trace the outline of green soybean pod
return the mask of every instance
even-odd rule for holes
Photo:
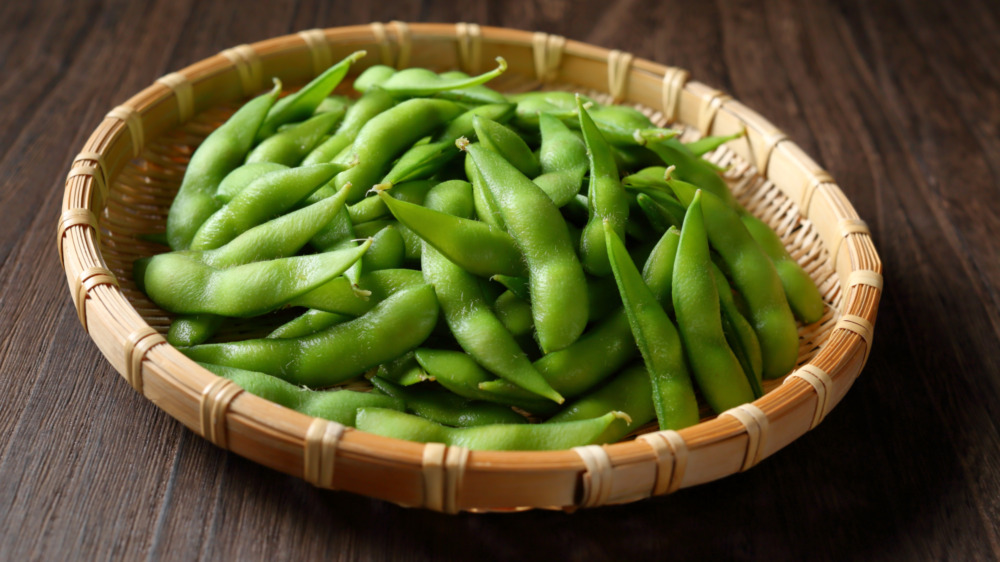
[[[302,161],[302,165],[309,165],[334,162],[338,154],[351,146],[363,126],[375,116],[392,107],[395,103],[394,98],[378,88],[374,88],[366,93],[348,109],[337,130],[327,139],[314,148]]]
[[[702,191],[703,214],[710,244],[714,248],[725,264],[733,284],[748,306],[748,317],[760,341],[763,359],[763,375],[765,379],[783,376],[794,368],[798,355],[798,336],[794,318],[786,299],[782,285],[772,262],[749,234],[736,212],[712,194]],[[672,178],[669,183],[681,202],[689,205],[697,190],[695,186]]]
[[[739,217],[749,233],[773,263],[780,279],[793,314],[805,323],[810,324],[819,321],[822,317],[825,307],[817,286],[805,271],[787,251],[779,236],[765,223],[753,215],[744,214]]]
[[[290,168],[265,174],[241,191],[220,209],[207,218],[197,231],[190,244],[191,249],[206,250],[217,248],[231,241],[244,232],[286,211],[343,170],[342,166],[334,164],[322,164],[314,166]]]
[[[724,179],[720,176],[716,167],[707,161],[692,154],[681,142],[674,138],[665,138],[656,131],[645,130],[638,132],[637,138],[644,142],[646,147],[658,154],[668,166],[673,166],[672,176],[692,184],[707,191],[722,200],[725,204],[738,212],[743,212],[742,206],[736,201]]]
[[[469,355],[460,351],[423,348],[418,348],[414,354],[416,360],[431,378],[450,391],[465,398],[477,400],[483,400],[516,407],[537,414],[553,413],[558,406],[552,401],[539,397],[496,377],[484,369]],[[492,392],[482,389],[481,384],[499,380],[514,389],[514,393]]]
[[[535,361],[535,366],[557,391],[567,397],[575,397],[589,390],[619,370],[637,354],[637,348],[625,310],[619,306],[587,331],[574,344],[560,351],[548,354]],[[679,232],[675,229],[663,235],[646,260],[642,275],[643,280],[663,307],[671,311],[670,290],[674,259],[679,241]],[[504,381],[483,382],[484,390],[516,395],[518,389],[506,388]]]
[[[673,278],[677,252],[680,241],[680,231],[674,227],[670,227],[664,234],[654,247],[647,259],[642,270],[642,277],[658,302],[671,316],[674,312],[672,297]]]
[[[430,178],[461,153],[452,142],[442,141],[439,142],[415,145],[402,154],[393,166],[376,186],[376,189],[387,189],[403,182]]]
[[[588,193],[589,219],[583,230],[580,243],[580,259],[585,270],[592,275],[602,276],[611,274],[611,266],[608,260],[605,231],[608,226],[622,239],[625,234],[625,224],[628,219],[628,200],[620,181],[617,168],[609,146],[578,98],[578,105],[580,125],[587,148],[590,170]]]
[[[530,337],[533,329],[533,321],[530,303],[508,290],[501,294],[493,304],[493,308],[498,318],[507,330],[517,338],[524,336]]]
[[[482,288],[482,281],[455,264],[428,244],[422,250],[421,263],[425,278],[433,284],[445,319],[457,342],[483,366],[500,377],[536,394],[560,403],[564,400],[535,369],[512,335],[503,325],[491,308]],[[468,209],[471,197],[467,190],[453,191],[451,197],[437,196],[435,189],[428,196],[429,202],[446,213],[455,212],[462,208]]]
[[[679,228],[683,221],[683,217],[686,209],[675,199],[658,191],[651,190],[640,193],[636,196],[636,202],[654,228],[665,230],[675,226]]]
[[[348,212],[352,222],[356,224],[388,217],[391,213],[382,200],[378,197],[368,196],[353,205],[348,206]],[[394,186],[390,189],[386,190],[392,198],[419,205],[423,204],[427,192],[439,183],[431,180],[419,180],[405,182]]]
[[[213,268],[182,254],[174,253],[159,254],[151,259],[137,272],[141,279],[142,288],[153,302],[165,310],[181,314],[212,314],[231,317],[252,317],[272,310],[336,277],[361,257],[370,244],[369,240],[361,246],[347,250],[250,263],[221,270]]]
[[[241,165],[254,140],[256,134],[268,111],[275,102],[280,91],[280,82],[276,82],[273,90],[252,100],[244,105],[224,123],[207,137],[195,151],[188,164],[180,187],[167,215],[166,232],[167,240],[172,250],[186,250],[201,224],[222,205],[214,199],[219,185],[226,175]]]
[[[657,188],[665,190],[670,190],[666,180],[666,172],[667,168],[663,166],[650,166],[639,170],[622,178],[622,185],[627,188]]]
[[[545,193],[515,168],[494,152],[476,143],[464,147],[472,156],[485,184],[496,201],[508,230],[520,249],[528,266],[536,333],[543,353],[553,352],[572,344],[584,330],[588,315],[587,290],[583,269],[573,248],[568,228],[559,211]]]
[[[332,421],[354,427],[357,410],[364,407],[375,407],[402,411],[404,406],[401,400],[385,395],[347,390],[336,390],[320,391],[305,389],[273,376],[258,372],[206,363],[198,364],[216,375],[233,381],[245,391],[280,405],[307,415]]]
[[[588,170],[587,147],[562,121],[548,114],[543,113],[538,116],[542,141],[539,151],[539,159],[542,174],[534,178],[533,182],[545,191],[557,207],[562,207],[580,192],[584,176]]]
[[[709,152],[716,150],[728,142],[744,137],[747,133],[745,128],[735,134],[722,136],[709,136],[687,143],[683,143],[689,152],[697,156],[701,156]]]
[[[444,129],[433,138],[431,142],[449,142],[454,143],[459,137],[467,137],[475,134],[473,119],[478,116],[484,117],[499,123],[507,123],[514,114],[516,106],[510,103],[500,102],[477,106],[470,109],[449,122]]]
[[[436,93],[435,96],[468,104],[494,104],[506,102],[506,97],[501,93],[494,90],[483,84],[465,87],[460,89],[446,90]],[[448,71],[440,74],[441,78],[447,80],[461,80],[468,79],[469,75],[460,71]],[[513,115],[513,104],[511,108]]]
[[[345,278],[336,278],[288,302],[290,306],[299,306],[341,314],[356,316],[364,314],[377,304],[397,292],[424,284],[422,272],[409,269],[385,269],[366,272],[358,279],[355,291],[354,283]]]
[[[344,209],[347,192],[343,190],[334,196],[277,217],[247,230],[219,248],[198,252],[200,261],[215,268],[225,268],[252,262],[291,256],[299,252],[310,240],[315,233],[326,226]],[[196,255],[196,251],[189,251],[188,255]]]
[[[195,315],[183,315],[176,318],[172,321],[167,334],[167,342],[177,347],[196,345],[205,342],[216,333],[225,321],[224,317],[208,314],[199,314]]]
[[[722,327],[720,302],[712,271],[709,246],[702,213],[702,192],[698,191],[689,206],[681,232],[672,279],[672,297],[679,332],[693,376],[709,405],[717,414],[741,404],[753,401],[753,392],[738,360],[728,345]]]
[[[275,102],[268,112],[265,119],[256,132],[255,141],[259,143],[276,132],[280,125],[304,119],[310,116],[320,104],[336,87],[346,75],[352,63],[365,56],[366,51],[357,51],[326,70],[299,90]]]
[[[542,172],[538,159],[527,144],[519,135],[509,128],[490,119],[478,115],[473,118],[473,124],[477,138],[481,144],[500,155],[527,177],[536,177]]]
[[[558,392],[566,397],[573,397],[582,394],[617,371],[636,355],[637,348],[629,326],[628,318],[624,310],[620,308],[582,335],[576,342],[562,350],[544,355],[534,362],[535,367]],[[525,396],[503,381],[489,381],[480,385],[483,390],[510,396]]]
[[[355,202],[361,199],[368,190],[382,178],[392,160],[414,143],[463,112],[462,106],[448,100],[415,98],[403,102],[377,115],[363,125],[354,141],[351,152],[359,163],[334,178],[337,190],[349,182],[352,186],[349,202]]]
[[[422,206],[393,199],[386,191],[380,191],[379,196],[397,219],[422,239],[455,263],[475,275],[486,277],[496,274],[521,275],[526,274],[522,256],[513,239],[505,232],[486,223],[444,213]]]
[[[318,114],[300,123],[296,124],[265,139],[250,152],[247,157],[247,163],[270,162],[291,166],[296,166],[323,138],[342,118],[342,114],[326,112]]]
[[[719,294],[722,313],[722,325],[726,339],[741,365],[756,399],[764,395],[761,384],[762,376],[762,357],[759,341],[753,328],[740,311],[735,301],[732,290],[725,276],[713,261],[712,266],[712,272]]]
[[[506,231],[506,227],[500,213],[498,205],[490,192],[476,166],[472,156],[467,154],[464,163],[464,168],[468,179],[473,187],[474,205],[477,218],[490,226]]]
[[[219,185],[214,198],[220,203],[225,204],[254,181],[266,174],[271,172],[288,169],[285,165],[272,162],[256,162],[258,163],[245,164],[235,169],[225,176]]]
[[[317,231],[330,221],[335,214],[344,206],[347,191],[343,190],[335,196],[251,228],[228,243],[214,250],[200,251],[188,251],[184,254],[212,268],[222,269],[248,263],[291,256],[300,250]],[[182,315],[173,321],[167,336],[168,342],[176,346],[196,345],[207,341],[223,325],[223,317],[208,314]]]
[[[374,408],[360,408],[357,417],[357,429],[374,434],[417,442],[434,442],[476,450],[562,450],[594,443],[610,424],[625,415],[619,412],[610,412],[598,418],[552,424],[499,424],[461,428],[450,428],[415,416],[386,409]]]
[[[334,113],[339,114],[342,118],[345,114],[347,110],[353,103],[352,99],[343,95],[330,95],[323,99],[314,111],[314,115],[322,113]]]
[[[353,88],[359,92],[366,93],[374,88],[378,87],[390,77],[396,73],[398,70],[390,66],[380,64],[371,66],[360,73],[353,83]]]
[[[653,400],[661,430],[684,428],[699,422],[698,407],[691,381],[684,360],[684,354],[677,331],[664,310],[658,303],[629,257],[623,243],[608,225],[606,232],[609,256],[631,330],[650,375],[653,391]]]
[[[496,57],[497,68],[475,77],[459,76],[444,77],[428,69],[415,67],[400,70],[390,75],[383,81],[377,85],[390,94],[397,96],[424,96],[441,93],[450,90],[457,90],[483,84],[502,74],[507,68],[507,62],[501,57]]]
[[[388,226],[375,234],[372,238],[372,245],[361,259],[361,270],[368,272],[377,270],[401,268],[406,256],[405,243],[400,230],[392,226]]]
[[[440,388],[436,389],[416,387],[403,387],[375,376],[370,379],[374,387],[384,394],[402,401],[405,405],[407,410],[423,418],[442,424],[455,427],[468,427],[495,424],[521,424],[527,421],[523,416],[514,412],[511,408],[490,402],[468,400]]]
[[[377,371],[376,376],[401,386],[409,386],[432,379],[423,369],[416,360],[414,351],[410,351],[403,355],[392,360],[380,364]]]
[[[340,383],[360,375],[370,368],[399,356],[416,347],[429,336],[437,321],[440,310],[431,285],[423,285],[396,293],[377,305],[365,315],[309,336],[289,339],[261,339],[219,344],[206,344],[181,350],[193,360],[263,372],[296,384],[312,387],[325,387]]]
[[[609,411],[620,411],[628,416],[610,424],[597,442],[602,443],[611,443],[616,442],[656,417],[652,396],[653,392],[648,371],[641,364],[624,370],[605,384],[574,401],[544,423],[557,423],[598,417]]]
[[[327,312],[316,309],[312,309],[276,328],[265,337],[270,339],[277,338],[283,339],[296,338],[313,334],[334,326],[348,321],[354,318],[353,316]],[[198,342],[193,345],[204,342]]]

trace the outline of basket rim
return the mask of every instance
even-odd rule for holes
[[[250,450],[232,428],[240,423],[302,443],[302,476],[321,486],[333,488],[334,464],[387,462],[419,465],[424,486],[422,506],[448,511],[475,508],[447,497],[459,494],[457,479],[472,471],[508,471],[525,474],[568,471],[580,475],[573,485],[570,505],[586,506],[663,494],[704,481],[692,476],[700,449],[722,443],[734,452],[735,471],[727,468],[722,476],[747,469],[787,444],[768,443],[769,427],[781,421],[795,405],[802,410],[815,399],[811,424],[792,439],[814,427],[848,389],[866,362],[881,291],[881,264],[866,228],[831,177],[768,120],[718,90],[689,79],[686,71],[589,44],[539,33],[469,24],[432,24],[396,22],[312,30],[237,47],[197,62],[156,81],[110,112],[89,138],[68,173],[57,241],[61,260],[82,324],[109,360],[139,391],[176,419],[170,398],[151,394],[144,380],[159,377],[189,390],[184,396],[199,413],[199,425],[185,424],[223,448]],[[382,437],[349,428],[332,439],[329,423],[297,413],[250,394],[202,368],[167,343],[128,303],[103,259],[97,226],[113,180],[129,160],[139,155],[146,139],[144,118],[157,107],[176,114],[180,124],[212,101],[196,95],[199,84],[221,77],[238,77],[245,94],[261,77],[260,65],[271,57],[309,55],[315,68],[330,58],[332,48],[376,44],[383,62],[394,63],[408,57],[412,42],[445,41],[457,43],[461,64],[469,62],[470,53],[485,45],[531,46],[538,75],[553,80],[563,77],[566,60],[607,67],[607,88],[614,97],[628,98],[629,89],[650,81],[662,84],[660,111],[694,121],[705,135],[724,127],[726,118],[743,124],[748,132],[749,158],[766,179],[782,158],[799,167],[806,178],[800,193],[787,193],[808,217],[817,200],[832,205],[840,234],[831,255],[845,295],[841,319],[818,354],[786,379],[786,383],[749,404],[677,432],[653,432],[653,437],[572,451],[522,452],[472,451],[457,465],[448,452],[417,443]],[[128,335],[103,345],[91,331],[87,318],[109,323],[111,333]],[[646,490],[631,491],[633,497],[614,492],[632,472],[642,472]],[[688,99],[698,99],[697,111],[688,111]],[[271,467],[269,460],[250,455],[251,459]],[[836,264],[846,261],[846,278]]]

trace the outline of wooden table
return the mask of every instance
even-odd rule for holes
[[[959,2],[883,1],[553,2],[260,2],[169,0],[149,2],[37,1],[0,3],[0,198],[5,217],[0,226],[0,315],[3,325],[0,353],[0,560],[45,559],[504,559],[923,559],[1000,559],[1000,191],[1000,3],[978,0]],[[871,228],[885,266],[885,288],[870,362],[846,398],[819,427],[747,473],[650,501],[568,514],[552,512],[448,516],[400,507],[346,493],[321,491],[210,445],[135,393],[109,365],[78,323],[55,252],[55,227],[69,161],[107,111],[161,75],[234,45],[304,29],[387,20],[466,21],[551,32],[690,69],[695,78],[725,90],[772,120],[831,173]]]

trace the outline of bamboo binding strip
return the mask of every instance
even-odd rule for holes
[[[742,472],[754,466],[763,458],[769,427],[767,415],[757,406],[753,404],[743,404],[719,414],[720,418],[725,416],[734,418],[744,426],[748,438],[746,452],[740,470]]]
[[[857,376],[871,348],[876,310],[883,287],[882,269],[867,226],[860,221],[832,178],[779,130],[722,92],[690,80],[688,72],[556,36],[466,24],[411,24],[393,22],[304,32],[232,49],[156,80],[162,88],[149,89],[111,110],[71,164],[57,233],[60,254],[77,314],[97,345],[136,390],[161,394],[158,406],[220,446],[323,487],[358,491],[391,501],[447,512],[524,507],[587,507],[667,493],[709,480],[701,468],[725,465],[725,474],[747,469],[822,421]],[[510,67],[496,86],[567,82],[581,91],[598,91],[649,110],[659,124],[675,123],[691,134],[728,134],[746,128],[747,137],[720,150],[712,161],[731,163],[736,195],[780,228],[790,249],[824,289],[830,311],[825,320],[800,330],[803,344],[799,368],[784,380],[772,383],[764,397],[681,431],[657,431],[617,444],[546,453],[471,452],[460,447],[396,442],[282,409],[244,392],[234,383],[207,373],[167,344],[154,326],[164,329],[167,317],[146,301],[128,302],[125,295],[137,295],[130,275],[132,259],[151,251],[136,235],[161,228],[171,190],[179,184],[178,150],[190,151],[217,119],[216,107],[231,107],[237,91],[247,97],[258,94],[273,74],[293,88],[301,77],[321,72],[344,53],[373,46],[376,56],[359,62],[353,72],[377,61],[400,68],[411,65],[460,68],[474,74],[483,62],[502,53]],[[122,221],[116,214],[138,197],[156,211]],[[733,442],[746,438],[740,458],[732,458]],[[831,336],[847,332],[834,347],[823,345]],[[381,486],[372,487],[370,471],[379,470]]]
[[[315,418],[309,426],[305,438],[305,448],[303,458],[303,479],[317,486],[330,489],[334,488],[335,467],[337,450],[342,436],[347,428],[343,425],[336,422]]]
[[[683,437],[675,430],[664,430],[637,436],[637,440],[646,442],[654,452],[656,471],[652,489],[650,495],[662,495],[672,493],[681,487],[687,465],[688,449]]]
[[[333,55],[325,34],[322,29],[312,29],[297,33],[303,40],[309,49],[312,62],[313,73],[317,75],[321,73],[334,64]]]
[[[232,62],[235,67],[238,74],[243,92],[245,96],[249,96],[257,92],[262,88],[263,80],[262,64],[259,56],[252,46],[244,44],[222,51],[221,54]],[[178,98],[180,104],[180,96]]]
[[[194,101],[192,85],[186,76],[178,72],[174,72],[163,76],[157,79],[156,82],[165,86],[171,90],[175,97],[178,109],[179,122],[183,124],[189,120],[194,114]],[[137,137],[141,140],[141,136]]]
[[[480,26],[474,23],[456,23],[455,33],[457,37],[458,59],[459,68],[464,72],[471,75],[479,74],[482,57],[482,36]]]
[[[143,394],[142,367],[142,362],[145,358],[147,352],[155,346],[161,344],[166,343],[166,339],[150,326],[142,326],[131,333],[126,338],[124,347],[125,369],[124,376],[129,383],[139,394]]]

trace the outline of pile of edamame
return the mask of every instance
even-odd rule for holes
[[[717,413],[762,396],[761,379],[783,376],[795,366],[798,349],[796,321],[818,322],[825,306],[814,283],[785,250],[776,233],[739,206],[716,167],[700,157],[731,139],[717,136],[686,144],[633,108],[600,104],[574,93],[550,91],[505,95],[484,85],[507,69],[504,61],[482,76],[372,66],[354,80],[355,96],[331,95],[363,51],[340,61],[297,92],[281,97],[281,85],[247,103],[205,139],[193,154],[167,220],[166,239],[172,251],[135,261],[135,282],[158,306],[176,315],[167,339],[191,358],[252,393],[298,411],[387,436],[480,449],[559,449],[618,440],[655,419],[661,429],[679,429],[699,422],[699,397]],[[262,338],[217,343],[212,337],[233,318],[274,317],[280,309],[289,320]],[[370,392],[334,388],[361,376],[370,379]]]

